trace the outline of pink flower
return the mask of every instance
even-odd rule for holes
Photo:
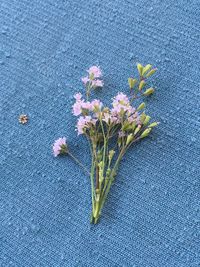
[[[74,97],[76,100],[76,101],[72,107],[73,109],[73,114],[76,116],[80,115],[82,111],[81,109],[82,107],[83,100],[81,100],[82,96],[82,94],[80,93],[78,93],[74,95]]]
[[[92,76],[93,74],[94,78],[98,78],[102,76],[102,73],[100,67],[96,66],[91,66],[93,67],[90,67],[88,71],[90,77],[91,74]]]
[[[81,79],[84,85],[86,85],[90,80],[88,76],[87,76],[85,77],[84,77]]]
[[[104,113],[103,121],[104,121],[108,124],[112,123],[117,124],[119,121],[118,117],[117,119],[117,114],[112,112],[112,110],[110,114],[109,112]]]
[[[94,99],[91,103],[91,111],[100,111],[103,105],[101,101],[100,100]]]
[[[91,104],[88,100],[87,102],[82,102],[82,107],[83,109],[87,109],[90,110],[91,108]]]
[[[82,101],[76,101],[73,106],[73,114],[76,116],[80,115],[82,112]]]
[[[87,86],[87,83],[90,82],[90,89],[94,88],[94,89],[98,87],[103,87],[104,84],[102,80],[98,79],[102,76],[102,73],[100,67],[96,66],[93,66],[88,69],[90,70],[87,70],[88,74],[88,76],[82,78],[82,81],[85,86]]]
[[[82,97],[82,94],[80,93],[76,93],[74,96],[74,98],[78,101],[80,101]]]
[[[121,93],[117,93],[119,94],[113,98],[113,104],[112,102],[113,107],[112,112],[115,112],[119,114],[121,111],[126,112],[126,111],[130,111],[131,109],[130,103],[128,98],[125,94]]]
[[[82,116],[78,119],[77,124],[78,135],[81,134],[83,134],[84,133],[85,121],[84,117]]]
[[[77,125],[78,135],[83,134],[85,129],[91,127],[91,124],[94,125],[96,124],[97,119],[94,119],[90,116],[84,116],[86,117],[81,116],[78,120]]]
[[[119,93],[114,97],[113,101],[114,105],[115,103],[118,104],[119,103],[125,105],[129,105],[130,104],[129,101],[128,97],[124,94],[123,93]]]
[[[66,138],[64,137],[62,138],[60,138],[55,141],[53,147],[53,153],[55,157],[56,157],[61,154],[65,154],[67,153],[67,149]]]
[[[95,89],[97,87],[103,87],[104,84],[102,80],[100,80],[96,79],[98,80],[94,80],[92,81],[92,85]]]

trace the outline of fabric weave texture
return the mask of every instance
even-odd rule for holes
[[[118,0],[114,1],[102,0],[32,0],[1,0],[0,9],[0,149],[0,267],[58,267],[90,266],[103,267],[195,267],[200,266],[200,260],[199,163],[200,147],[199,138],[200,114],[199,110],[200,80],[200,15],[199,0],[151,0]],[[90,190],[90,181],[78,166],[69,158],[54,158],[52,154],[52,145],[55,139],[66,136],[72,152],[90,168],[89,148],[85,139],[76,135],[75,128],[76,118],[71,115],[71,107],[74,101],[73,96],[76,92],[84,92],[81,79],[85,74],[85,70],[92,65],[99,65],[103,71],[105,86],[92,95],[96,98],[101,98],[106,104],[120,91],[128,93],[127,78],[136,74],[135,63],[152,64],[158,68],[158,72],[150,82],[156,89],[156,93],[147,102],[147,112],[160,123],[151,136],[131,149],[122,163],[115,183],[112,188],[99,224],[94,226],[89,223],[91,209]],[[19,114],[28,114],[29,120],[26,125],[19,124],[18,120]]]

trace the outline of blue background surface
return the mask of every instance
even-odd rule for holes
[[[199,111],[200,79],[200,16],[199,1],[147,0],[112,1],[82,0],[43,0],[0,0],[0,149],[0,267],[90,266],[175,267],[195,267],[200,265],[200,251],[199,172],[199,158],[200,152],[199,135],[200,115]],[[76,164],[68,158],[56,159],[52,157],[51,145],[57,137],[67,136],[72,151],[89,167],[90,161],[87,143],[82,137],[78,138],[74,130],[76,118],[71,115],[71,107],[74,93],[83,89],[80,79],[90,65],[99,64],[104,72],[105,89],[96,93],[96,97],[102,97],[106,102],[119,91],[128,92],[127,78],[135,73],[133,66],[138,61],[144,64],[151,63],[160,70],[151,82],[158,90],[148,103],[147,111],[161,123],[151,136],[130,150],[120,169],[115,185],[113,186],[99,225],[93,226],[89,224],[89,218],[91,206],[89,180]],[[22,113],[28,114],[30,119],[27,125],[18,124],[18,116]]]

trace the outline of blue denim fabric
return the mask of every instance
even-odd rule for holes
[[[114,267],[197,267],[200,263],[199,224],[200,220],[199,203],[200,186],[199,181],[199,160],[200,150],[199,137],[200,115],[199,111],[200,77],[200,19],[199,0],[187,1],[135,0],[117,1],[95,0],[0,0],[0,149],[0,267],[7,267],[69,267],[79,266]],[[157,67],[159,71],[151,81],[156,90],[156,94],[147,101],[147,110],[152,117],[161,122],[158,128],[146,139],[131,149],[122,163],[115,184],[112,188],[101,218],[100,224],[94,226],[89,224],[91,207],[89,179],[75,163],[69,158],[54,159],[52,155],[51,145],[57,137],[67,136],[71,150],[90,168],[89,150],[86,140],[82,137],[77,137],[75,130],[75,119],[71,113],[74,92],[84,92],[80,78],[85,75],[85,71],[90,65],[99,64],[104,72],[105,88],[95,93],[94,97],[102,98],[107,105],[111,99],[119,90],[128,93],[127,78],[136,73],[134,64],[139,61],[144,64],[151,63]],[[25,125],[18,124],[18,116],[23,113],[29,115],[29,122]]]

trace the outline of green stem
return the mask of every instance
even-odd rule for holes
[[[92,156],[92,161],[91,172],[90,176],[91,180],[91,190],[92,204],[92,219],[93,217],[93,212],[95,208],[94,201],[94,171],[95,169],[94,156]]]
[[[100,202],[100,206],[99,213],[100,213],[104,205],[105,201],[107,198],[108,194],[110,190],[110,188],[112,184],[115,173],[122,158],[125,152],[124,148],[123,151],[122,149],[115,164],[111,173],[109,181],[106,189],[104,194],[103,194],[102,198]]]
[[[100,119],[100,122],[101,126],[104,139],[104,143],[103,154],[103,176],[104,176],[105,162],[106,151],[107,145],[107,140],[105,134],[104,128],[102,120],[102,116]]]
[[[81,167],[82,167],[85,172],[89,175],[91,174],[89,172],[84,165],[72,154],[69,152],[67,152],[68,155]]]

